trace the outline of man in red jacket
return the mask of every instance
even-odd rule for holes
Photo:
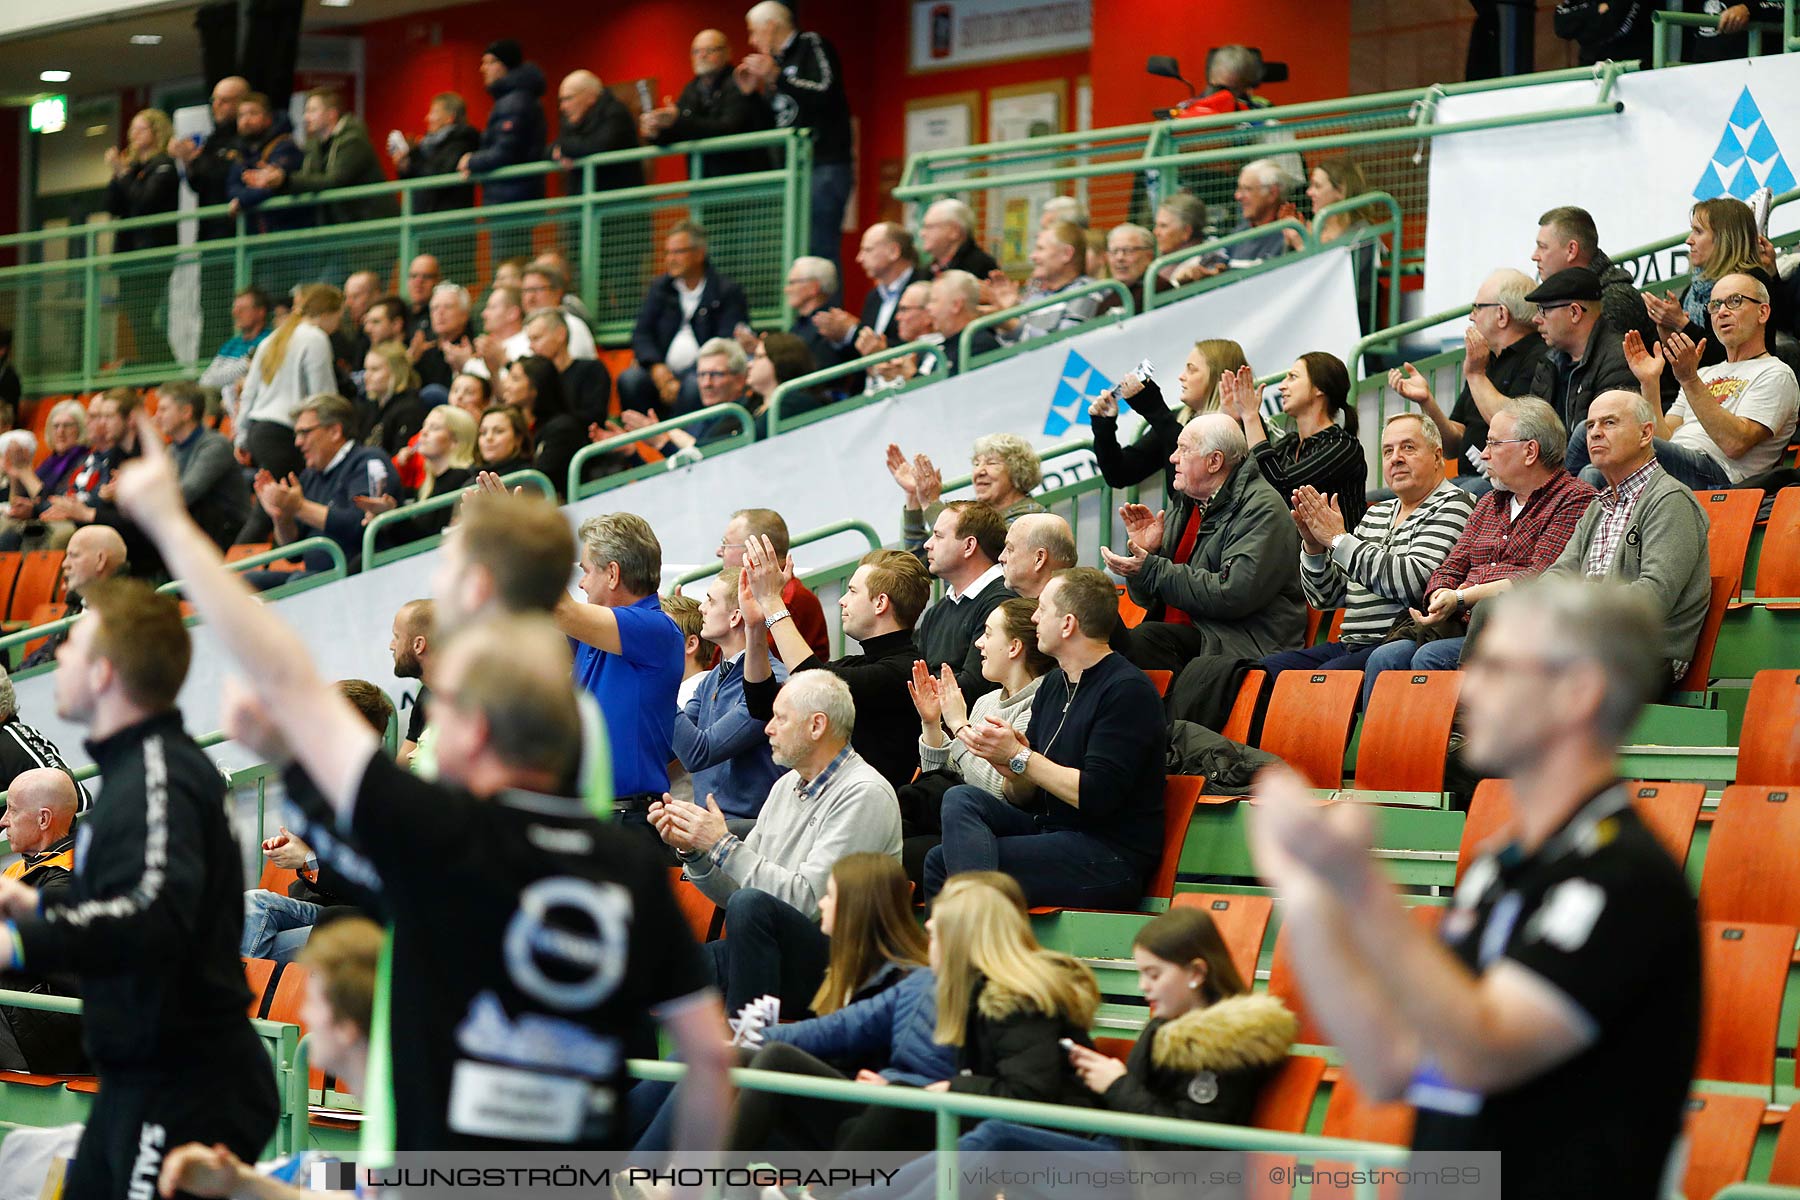
[[[721,538],[718,555],[727,567],[743,568],[745,542],[753,537],[768,537],[789,574],[781,596],[783,603],[808,646],[822,660],[830,660],[829,635],[820,600],[793,574],[789,559],[790,535],[785,520],[774,509],[740,509],[733,514]]]

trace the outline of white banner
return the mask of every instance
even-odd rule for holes
[[[1619,79],[1612,95],[1625,105],[1621,114],[1442,136],[1432,140],[1423,311],[1430,313],[1469,303],[1482,277],[1506,265],[1534,273],[1530,259],[1539,215],[1553,207],[1576,204],[1594,214],[1603,250],[1613,254],[1684,232],[1693,203],[1725,194],[1745,198],[1765,183],[1778,194],[1794,187],[1800,146],[1800,56],[1772,56],[1628,74]],[[1597,83],[1580,80],[1446,98],[1438,104],[1436,121],[1447,123],[1591,104],[1599,100]],[[1687,270],[1684,245],[1634,265],[1641,283]],[[1774,210],[1772,233],[1800,229],[1800,204]]]
[[[913,0],[909,65],[913,71],[940,69],[1088,49],[1092,42],[1091,0]]]
[[[1166,396],[1195,340],[1222,335],[1239,341],[1258,374],[1274,373],[1311,349],[1345,353],[1360,335],[1349,251],[1327,251],[1187,300],[982,369],[596,496],[566,510],[573,524],[600,512],[628,510],[649,518],[663,547],[665,577],[714,561],[720,535],[733,510],[759,506],[778,508],[795,534],[854,517],[872,524],[886,544],[901,537],[901,494],[884,467],[886,445],[929,454],[949,478],[966,474],[971,442],[986,432],[1014,431],[1043,449],[1087,435],[1087,402],[1146,357],[1156,365]],[[281,616],[300,631],[327,678],[362,677],[399,696],[417,685],[394,678],[388,648],[393,614],[404,602],[429,594],[435,550],[275,603]],[[224,658],[203,625],[194,627],[195,650],[181,705],[191,731],[217,730]],[[88,761],[79,730],[54,718],[51,674],[18,683],[20,715],[55,740],[73,766]],[[1091,452],[1084,451],[1049,463],[1044,487],[1062,486],[1095,474]],[[801,570],[816,570],[849,557],[850,545],[840,539],[797,554]]]

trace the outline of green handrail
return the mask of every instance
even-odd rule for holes
[[[756,441],[753,415],[742,405],[732,402],[704,407],[636,430],[625,432],[585,446],[574,455],[569,465],[566,495],[571,503],[608,490],[630,480],[619,476],[609,476],[584,489],[581,477],[585,466],[593,460],[613,451],[620,450],[670,431],[729,417],[735,420],[737,431],[715,444],[714,449],[724,452]],[[668,467],[666,462],[646,465],[624,473],[631,480]]]
[[[736,1067],[730,1077],[736,1086],[750,1090],[861,1105],[871,1104],[938,1114],[937,1149],[941,1152],[953,1149],[960,1130],[958,1121],[940,1118],[1003,1119],[1047,1128],[1064,1129],[1205,1148],[1290,1153],[1306,1159],[1332,1158],[1372,1165],[1394,1165],[1407,1161],[1408,1149],[1388,1144],[1275,1132],[1242,1125],[1231,1125],[956,1092],[934,1092],[919,1088],[872,1088],[852,1081]],[[677,1082],[686,1074],[686,1063],[630,1059],[626,1067],[632,1078]]]
[[[870,524],[858,520],[845,520],[826,525],[790,540],[789,546],[790,552],[798,547],[815,543],[840,534],[853,532],[861,534],[867,542],[870,551],[879,550],[882,545],[879,535]],[[721,559],[708,565],[694,568],[678,576],[664,588],[664,595],[673,595],[679,592],[686,584],[715,576],[725,567]]]
[[[770,437],[795,424],[800,418],[791,419],[784,424],[782,414],[788,398],[834,379],[866,373],[874,365],[911,354],[927,352],[938,348],[938,343],[920,340],[895,346],[833,366],[828,366],[780,384],[768,403],[767,433]],[[889,398],[906,388],[895,388],[865,395],[858,407]],[[940,376],[917,377],[907,388],[936,381]]]
[[[443,536],[441,531],[416,540],[382,550],[376,549],[381,531],[405,521],[456,505],[467,492],[479,486],[472,482],[453,491],[401,506],[372,517],[364,527],[361,559],[362,569],[366,570],[424,552],[438,545]],[[509,487],[532,486],[554,502],[557,493],[548,477],[535,469],[524,469],[504,475],[501,482]]]
[[[977,317],[960,331],[958,347],[959,373],[966,373],[1003,356],[1009,347],[1003,346],[980,357],[973,352],[973,337],[977,331],[1021,318],[1029,313],[1064,304],[1088,295],[1111,291],[1119,297],[1119,303],[1106,311],[1066,330],[1054,332],[1028,341],[1031,348],[1043,347],[1077,333],[1083,333],[1119,322],[1135,314],[1134,302],[1126,286],[1116,279],[1104,279],[1065,289],[1016,306]]]
[[[185,221],[237,216],[238,224],[234,236],[243,237],[245,216],[294,208],[308,208],[340,202],[515,179],[559,174],[567,170],[552,159],[510,166],[467,178],[457,173],[403,179],[274,196],[248,214],[233,214],[228,204],[201,206],[190,210],[119,219],[67,229],[43,230],[0,236],[0,249],[69,237],[93,239],[100,234],[153,228]],[[810,130],[774,129],[715,138],[597,153],[574,161],[583,170],[661,158],[759,148],[790,147],[806,140]],[[484,205],[476,209],[451,210],[451,216],[465,222],[472,215],[502,214],[512,205]],[[565,196],[517,203],[536,205],[558,202],[572,205],[583,197]],[[411,219],[419,223],[432,214],[413,214]],[[611,198],[615,193],[597,193]],[[193,246],[176,248],[191,251]]]
[[[1144,307],[1146,311],[1171,302],[1170,298],[1159,298],[1158,275],[1164,269],[1197,257],[1201,257],[1249,240],[1259,239],[1277,231],[1292,230],[1300,234],[1305,244],[1304,250],[1290,253],[1297,255],[1316,249],[1318,245],[1313,228],[1297,218],[1284,218],[1273,222],[1233,231],[1214,239],[1178,249],[1154,258],[1146,270],[1143,283]],[[1188,290],[1219,277],[1215,276],[1161,289],[1160,297],[1183,298],[1194,293]]]
[[[1405,142],[1446,135],[1618,114],[1624,110],[1622,102],[1612,101],[1545,110],[1534,113],[1479,118],[1422,127],[1415,126],[1323,137],[1258,148],[1277,153],[1344,149],[1395,142]],[[1013,187],[1063,182],[1129,172],[1172,169],[1243,159],[1247,147],[1239,146],[1056,169],[995,175],[989,182],[997,186]],[[948,190],[958,190],[947,181],[943,184],[903,186],[893,189],[894,198],[905,201],[929,200]]]
[[[1675,43],[1675,51],[1679,53],[1679,30],[1683,28],[1717,28],[1722,14],[1694,14],[1658,10],[1651,13],[1653,28],[1653,65],[1657,70],[1672,65],[1670,54],[1671,42]],[[1762,35],[1765,30],[1783,32],[1784,50],[1792,35],[1793,7],[1791,3],[1784,12],[1784,21],[1751,20],[1748,25],[1749,55],[1760,56]],[[1679,58],[1675,58],[1673,65],[1680,65]]]
[[[1372,224],[1367,234],[1377,239],[1384,233],[1391,233],[1393,252],[1387,255],[1389,280],[1387,321],[1376,322],[1372,311],[1368,314],[1371,324],[1391,325],[1398,320],[1401,295],[1400,271],[1401,257],[1400,251],[1403,235],[1403,214],[1397,201],[1388,192],[1372,191],[1327,205],[1314,213],[1311,229],[1314,243],[1322,247],[1329,245],[1321,237],[1325,221],[1330,217],[1342,212],[1354,212],[1361,207],[1380,206],[1386,208],[1389,215],[1386,221]]]

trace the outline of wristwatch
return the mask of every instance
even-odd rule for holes
[[[771,628],[780,621],[791,618],[791,613],[785,609],[778,609],[766,614],[765,623],[765,628]]]
[[[1023,748],[1008,761],[1008,768],[1015,775],[1022,775],[1026,770],[1032,751],[1028,748]]]

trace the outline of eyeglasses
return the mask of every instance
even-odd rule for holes
[[[1737,311],[1747,303],[1754,303],[1759,305],[1763,303],[1743,294],[1736,294],[1726,297],[1709,299],[1704,306],[1709,314],[1715,314],[1723,308],[1733,312]]]
[[[1514,439],[1501,439],[1490,437],[1486,441],[1486,446],[1491,447],[1501,445],[1523,444],[1529,442],[1533,442],[1537,439],[1512,438]]]
[[[1490,307],[1499,308],[1505,308],[1504,304],[1500,302],[1472,302],[1469,307],[1472,311]]]
[[[318,431],[323,427],[319,424],[307,427],[294,426],[294,435],[296,439],[303,439]]]
[[[1576,301],[1567,301],[1563,302],[1540,303],[1539,307],[1541,313],[1547,313],[1558,309],[1569,308],[1577,306],[1580,302]]]

